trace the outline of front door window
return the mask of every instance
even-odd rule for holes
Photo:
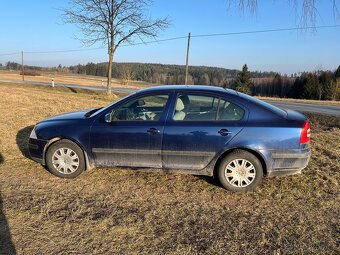
[[[113,111],[112,112],[112,120],[115,121],[159,121],[163,113],[169,96],[166,94],[161,94],[159,95],[145,96],[128,102]]]

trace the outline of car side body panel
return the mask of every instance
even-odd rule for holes
[[[50,118],[49,120],[42,122],[37,125],[35,129],[37,135],[37,139],[29,138],[29,151],[32,158],[40,163],[45,164],[45,155],[47,148],[52,142],[63,139],[67,139],[72,141],[76,143],[84,152],[89,161],[88,164],[93,165],[93,161],[90,152],[91,152],[90,147],[89,138],[90,130],[93,120],[94,119],[74,119],[70,117],[69,119],[56,119]],[[75,115],[81,114],[84,115],[82,112],[76,112]]]
[[[224,150],[228,148],[228,144],[242,129],[248,118],[248,109],[243,105],[240,106],[246,111],[241,121],[201,121],[193,120],[175,121],[173,118],[176,99],[179,93],[183,94],[183,91],[179,90],[175,90],[175,95],[171,103],[168,117],[165,124],[162,146],[162,158],[163,168],[168,169],[185,169],[198,172],[201,171],[206,172],[209,164],[220,154],[224,152]],[[241,104],[232,97],[231,98],[221,93],[202,92],[193,90],[191,91],[187,91],[187,94],[194,95],[199,95],[210,96],[223,99],[237,104]],[[222,129],[230,133],[226,135],[221,134]]]

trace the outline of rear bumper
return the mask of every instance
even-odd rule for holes
[[[29,154],[31,159],[41,164],[44,164],[44,149],[48,141],[37,139],[30,138],[29,141],[28,145],[29,149]]]
[[[271,155],[272,161],[272,165],[267,174],[269,177],[274,176],[281,176],[297,174],[301,173],[304,168],[306,168],[310,160],[311,154],[311,149],[308,143],[306,146],[305,144],[303,149],[293,150],[288,153],[272,153]]]

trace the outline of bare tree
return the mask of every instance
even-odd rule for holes
[[[302,27],[315,26],[318,14],[318,9],[316,4],[317,0],[286,0],[288,4],[290,4],[293,8],[295,10],[296,16],[300,18],[299,25]],[[256,14],[258,7],[258,0],[228,0],[228,7],[230,8],[233,6],[237,5],[240,11],[244,12],[245,9],[249,10],[251,14]],[[330,7],[333,11],[333,14],[336,19],[340,18],[339,4],[340,5],[339,0],[328,0]]]
[[[151,5],[152,0],[70,0],[71,4],[70,8],[62,10],[64,15],[65,22],[77,25],[77,26],[84,36],[79,39],[86,45],[92,45],[99,42],[107,45],[108,49],[109,60],[107,76],[107,93],[111,95],[111,86],[112,66],[114,55],[118,47],[124,43],[133,43],[133,40],[137,38],[144,42],[145,38],[156,38],[159,32],[169,26],[169,18],[152,19],[146,15],[146,8]]]
[[[133,78],[133,72],[129,66],[123,65],[120,69],[119,71],[120,77],[121,78],[124,85],[129,85],[130,82]]]

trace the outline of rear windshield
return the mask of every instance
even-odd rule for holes
[[[283,117],[285,117],[287,116],[287,112],[282,109],[277,107],[273,105],[258,99],[242,93],[238,92],[240,97],[241,97],[251,102],[259,105]]]

